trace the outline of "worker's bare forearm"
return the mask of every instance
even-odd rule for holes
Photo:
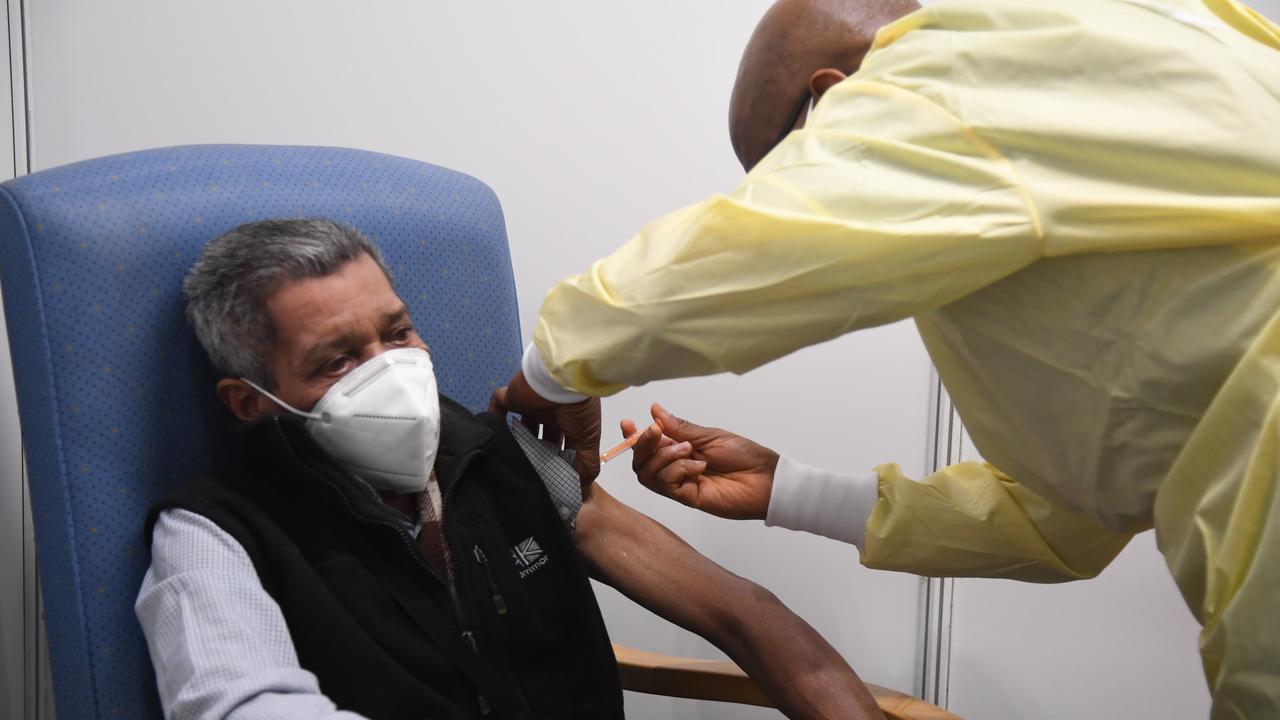
[[[579,516],[575,541],[593,576],[617,589],[656,614],[709,640],[742,666],[789,718],[882,718],[871,695],[840,655],[815,631],[764,588],[731,573],[706,558],[660,524],[617,501],[595,485]]]

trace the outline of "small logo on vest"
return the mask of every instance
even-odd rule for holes
[[[525,578],[537,571],[547,563],[549,559],[536,540],[530,537],[512,547],[512,557],[521,578]]]

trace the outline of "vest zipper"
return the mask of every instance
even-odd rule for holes
[[[395,531],[397,535],[418,564],[422,567],[434,578],[447,587],[451,586],[446,577],[441,577],[430,564],[423,560],[418,552],[412,536],[400,525],[386,520],[356,514],[354,509],[344,493],[339,490],[337,494],[348,514],[359,517],[368,522],[389,528]],[[277,420],[273,420],[273,424],[283,440],[286,447],[303,472],[323,482],[329,482],[305,465],[295,451]],[[381,502],[375,495],[375,499]]]
[[[477,692],[477,703],[481,715],[488,715],[492,712],[492,708],[483,693]],[[472,631],[468,630],[462,633],[462,637],[468,644],[474,653],[479,654],[478,645],[475,639],[475,635]]]
[[[493,602],[499,616],[507,615],[508,608],[504,598],[501,594],[487,562],[487,557],[482,549],[477,544],[473,548],[473,554],[477,562],[481,565],[489,585]]]
[[[449,590],[456,623],[461,630],[461,635],[473,652],[480,654],[474,632],[468,628],[468,619],[464,608],[453,585],[447,578],[443,578],[421,556],[412,537],[399,525],[382,519],[365,517],[366,521],[393,529],[416,562]],[[472,450],[462,459],[442,500],[441,517],[441,528],[451,558],[457,558],[458,554],[446,518],[446,510],[463,474],[474,457],[479,454],[479,450]],[[327,482],[324,478],[303,463],[276,418],[272,420],[273,424],[296,463],[303,472],[323,482]],[[477,702],[482,715],[492,714],[492,707],[483,694],[477,691]],[[349,515],[357,515],[343,491],[339,490],[337,494]]]
[[[448,510],[454,493],[465,471],[474,457],[479,454],[479,450],[472,450],[461,460],[442,499],[441,512],[441,526],[447,548],[449,552],[450,562],[456,562],[460,557],[457,547],[450,529],[449,515]],[[458,625],[463,630],[464,636],[471,631],[465,609],[462,604],[452,583],[446,581],[446,585],[450,589]],[[474,636],[470,640],[475,648]],[[419,556],[420,564],[426,565]]]
[[[452,497],[465,471],[474,457],[479,454],[479,450],[472,450],[461,460],[442,499],[441,512],[441,527],[450,558],[459,559],[459,554],[450,529],[448,507],[450,506]],[[455,590],[450,585],[451,593],[459,626],[462,630],[462,637],[477,656],[481,656],[474,631],[470,629],[465,610]],[[479,712],[483,717],[492,714],[492,706],[482,692],[477,691],[476,699]]]

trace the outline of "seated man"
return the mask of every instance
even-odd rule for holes
[[[272,220],[243,226],[212,240],[184,282],[189,319],[218,373],[217,395],[245,425],[242,468],[183,486],[154,507],[147,524],[153,559],[135,607],[147,637],[166,718],[619,718],[623,713],[617,667],[587,575],[610,584],[662,617],[704,636],[745,667],[786,714],[796,717],[881,717],[869,693],[832,647],[768,592],[710,562],[661,526],[590,485],[583,494],[566,459],[499,415],[475,415],[437,393],[428,345],[416,332],[374,245],[353,229],[322,220]]]

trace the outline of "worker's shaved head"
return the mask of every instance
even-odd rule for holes
[[[816,72],[829,68],[847,75],[857,70],[879,27],[920,8],[916,0],[779,0],[768,11],[755,30],[742,57],[730,104],[730,134],[735,153],[748,171],[771,149],[804,94]]]

